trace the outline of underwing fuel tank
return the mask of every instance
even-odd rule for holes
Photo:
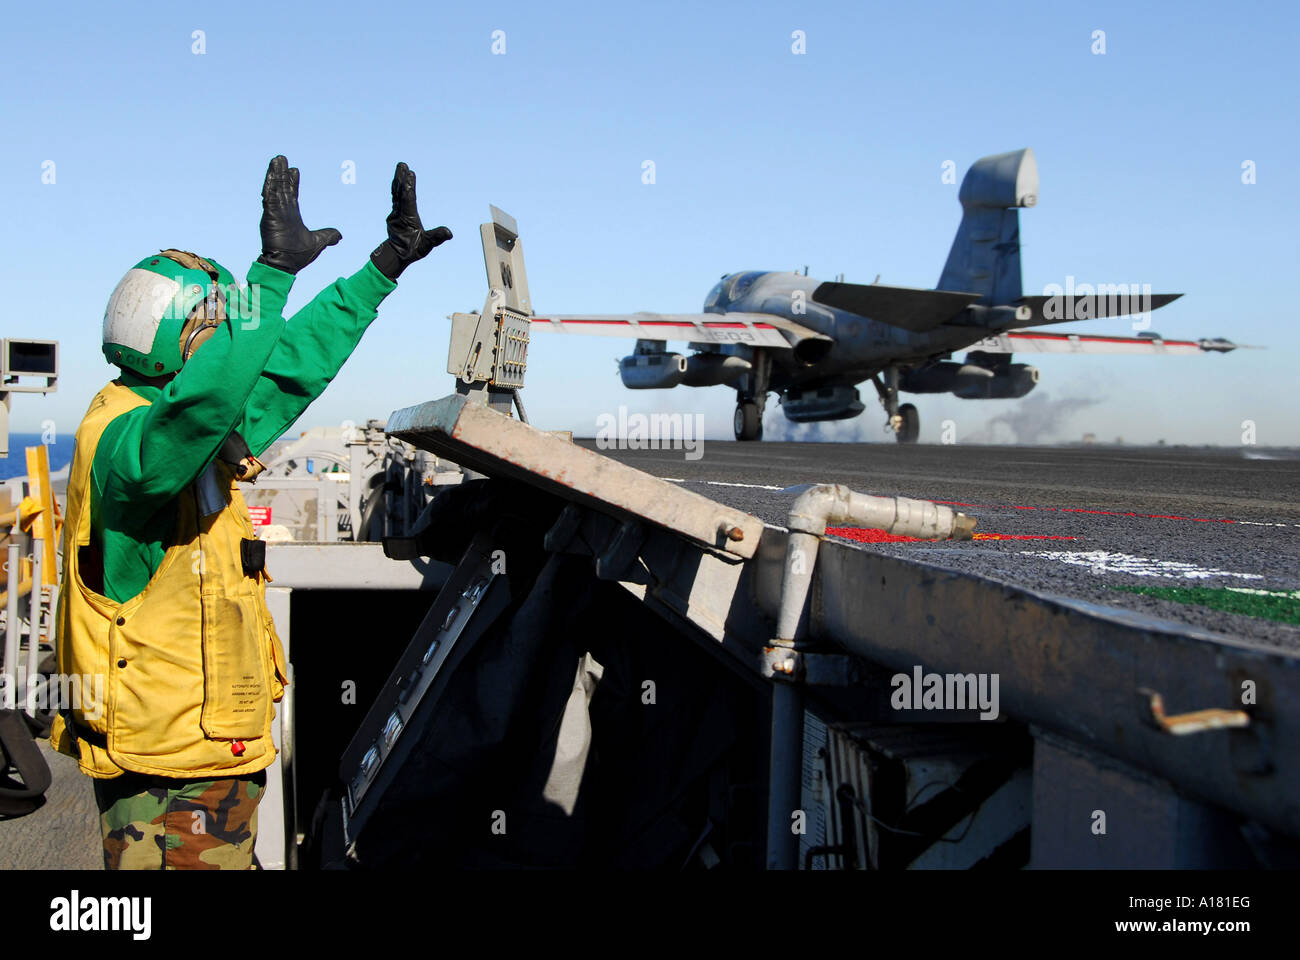
[[[967,399],[1017,399],[1025,396],[1037,386],[1039,379],[1039,371],[1035,367],[1024,364],[1012,364],[990,377],[962,383],[954,392],[957,397]]]
[[[682,381],[685,385],[695,387],[722,385],[733,385],[742,377],[752,370],[752,364],[742,357],[715,353],[696,353],[687,358],[686,372]]]
[[[620,360],[620,375],[624,386],[633,389],[666,389],[682,384],[692,387],[723,385],[733,385],[752,369],[752,364],[742,357],[712,353],[697,353],[688,357],[673,353],[648,352],[630,355]]]
[[[900,390],[912,393],[952,393],[961,399],[1014,399],[1027,395],[1038,383],[1039,371],[1028,364],[1011,364],[999,371],[975,364],[963,364],[945,361],[905,373],[900,380]]]
[[[624,386],[630,389],[663,389],[675,387],[682,382],[687,372],[687,358],[680,354],[672,353],[644,353],[631,355],[621,359],[619,365],[620,376]]]

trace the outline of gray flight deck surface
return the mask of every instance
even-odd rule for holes
[[[1289,450],[1118,446],[1060,447],[798,443],[765,442],[754,444],[705,440],[692,461],[680,450],[601,450],[605,455],[782,526],[794,495],[781,489],[811,482],[843,484],[861,492],[953,502],[978,519],[977,534],[1076,539],[983,539],[966,542],[869,543],[864,548],[989,576],[1033,589],[1138,611],[1257,643],[1300,651],[1300,626],[1117,590],[1119,586],[1239,588],[1281,592],[1300,591],[1300,452]],[[594,439],[576,441],[595,450]]]

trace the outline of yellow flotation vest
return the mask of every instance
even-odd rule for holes
[[[203,517],[199,480],[177,496],[177,524],[160,564],[140,594],[120,604],[86,584],[81,573],[92,570],[101,545],[93,536],[91,520],[91,467],[102,432],[115,417],[149,402],[115,381],[96,394],[77,432],[68,485],[63,547],[63,579],[56,616],[56,645],[60,677],[80,679],[80,700],[57,714],[50,737],[55,750],[78,758],[82,771],[95,778],[113,778],[127,771],[179,778],[245,776],[269,766],[276,757],[271,734],[274,702],[280,700],[288,676],[283,651],[265,600],[266,570],[245,573],[240,541],[255,538],[251,521],[231,466],[216,458],[206,478],[211,492],[214,479],[219,509]]]

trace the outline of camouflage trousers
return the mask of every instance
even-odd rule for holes
[[[266,776],[264,770],[249,777],[208,780],[184,780],[129,774],[111,779],[94,781],[95,796],[100,813],[105,869],[196,869],[253,869],[258,803],[265,788]]]

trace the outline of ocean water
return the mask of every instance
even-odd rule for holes
[[[42,435],[38,433],[11,433],[9,437],[9,454],[7,458],[0,458],[0,480],[26,475],[27,471],[25,448],[41,444]],[[71,461],[73,453],[75,436],[71,431],[57,436],[54,443],[47,445],[51,473],[61,469]]]

